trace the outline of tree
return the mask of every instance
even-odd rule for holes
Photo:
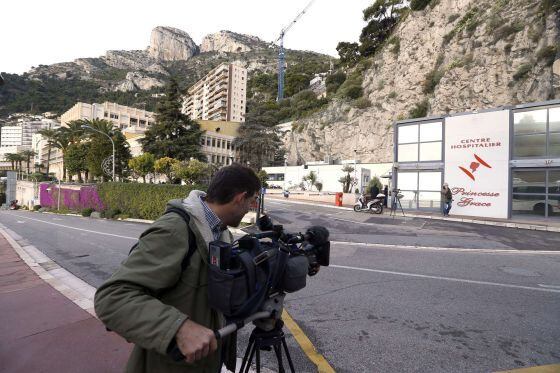
[[[341,64],[347,66],[351,66],[355,65],[358,60],[360,56],[358,43],[339,42],[336,48],[339,55]]]
[[[10,162],[11,162],[11,168],[12,170],[16,170],[17,163],[19,158],[19,155],[15,153],[6,153],[5,155],[5,159]]]
[[[94,176],[108,178],[109,176],[105,174],[102,168],[102,164],[105,159],[112,156],[113,152],[112,140],[115,146],[115,173],[122,178],[126,169],[130,155],[129,146],[125,138],[120,129],[114,127],[113,123],[107,120],[101,119],[94,119],[92,120],[83,120],[82,123],[94,129],[96,131],[88,130],[84,130],[84,136],[88,139],[90,144],[88,153],[86,159],[90,176]]]
[[[150,173],[154,172],[154,168],[155,158],[151,153],[145,153],[129,160],[128,163],[129,168],[137,175],[143,178],[144,183],[146,183],[146,176]]]
[[[34,151],[30,150],[24,150],[19,153],[26,159],[27,173],[28,175],[30,172],[30,165],[31,157],[33,157],[37,154]]]
[[[363,11],[363,20],[369,23],[362,30],[360,37],[361,44],[359,47],[360,56],[365,57],[373,55],[390,35],[394,27],[397,23],[405,7],[405,0],[377,0],[370,6]]]
[[[286,97],[290,97],[299,92],[304,90],[309,89],[310,76],[306,74],[296,73],[288,73],[286,76],[286,80],[285,91]]]
[[[342,171],[347,174],[338,180],[342,185],[343,189],[343,193],[349,193],[352,189],[353,186],[357,184],[357,182],[356,178],[352,177],[351,178],[351,173],[354,172],[354,168],[350,165],[345,165],[342,169]]]
[[[239,128],[238,137],[233,141],[233,146],[240,149],[242,163],[249,163],[250,167],[255,170],[259,170],[266,164],[270,163],[276,158],[275,155],[282,146],[280,139],[273,128],[269,128],[253,122],[247,122]]]
[[[157,159],[154,164],[154,168],[155,172],[166,175],[167,179],[168,182],[171,183],[175,177],[174,174],[173,165],[174,165],[180,162],[180,161],[167,157],[162,157],[164,158]]]
[[[181,112],[181,94],[176,80],[172,79],[166,89],[166,94],[159,103],[156,109],[156,123],[149,127],[144,136],[140,141],[144,152],[148,152],[152,154],[157,158],[168,157],[179,160],[187,160],[191,158],[202,159],[200,140],[203,133],[198,123],[192,120],[186,115]]]
[[[87,164],[86,160],[89,149],[89,143],[74,143],[69,145],[64,154],[64,164],[71,180],[73,174],[78,176],[78,182],[83,183],[82,172],[87,172]]]
[[[381,191],[383,188],[383,186],[378,177],[374,176],[369,182],[367,186],[367,190],[369,191],[375,184]]]
[[[67,149],[70,144],[70,134],[66,128],[62,127],[55,130],[55,134],[52,140],[52,146],[58,149],[62,152],[63,158]],[[62,179],[66,181],[66,165],[63,161],[63,175]]]
[[[317,176],[315,172],[311,170],[309,174],[304,176],[302,179],[303,182],[306,183],[306,189],[311,190],[312,190],[313,186],[317,183]]]
[[[257,173],[257,177],[258,177],[260,181],[262,186],[266,188],[268,187],[268,182],[267,184],[268,179],[268,175],[266,171],[261,169]]]
[[[210,165],[206,163],[200,161],[196,159],[193,159],[189,161],[184,161],[177,163],[173,165],[173,169],[175,176],[179,178],[185,182],[185,183],[193,185],[202,183],[210,171]]]
[[[46,129],[42,129],[38,131],[39,134],[46,139],[47,143],[47,149],[46,174],[49,175],[50,167],[51,148],[53,145],[54,140],[56,135],[56,131],[53,129],[48,128]]]

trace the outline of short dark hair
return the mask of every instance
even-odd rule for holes
[[[232,164],[232,165],[224,167],[218,170],[211,180],[207,191],[206,200],[209,202],[221,204],[225,204],[233,200],[234,196],[242,192],[246,192],[250,196],[261,190],[261,182],[253,170],[240,164]]]

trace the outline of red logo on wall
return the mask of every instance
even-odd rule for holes
[[[492,166],[475,154],[474,155],[475,160],[478,162],[472,161],[469,166],[470,170],[467,169],[459,165],[459,169],[460,169],[470,178],[474,181],[476,180],[474,174],[476,171],[481,165],[488,168],[492,168]]]

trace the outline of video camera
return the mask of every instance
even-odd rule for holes
[[[321,266],[329,266],[330,250],[329,233],[327,229],[320,226],[311,227],[304,233],[289,233],[284,230],[282,225],[274,225],[269,217],[265,215],[258,220],[259,233],[247,234],[231,244],[220,241],[214,241],[209,244],[208,296],[210,306],[222,312],[228,321],[236,322],[260,311],[270,312],[272,319],[279,319],[285,293],[294,292],[306,287],[306,275],[314,276]]]
[[[284,297],[288,293],[300,290],[306,286],[306,275],[313,276],[318,272],[320,266],[329,266],[330,250],[329,232],[325,227],[319,226],[310,227],[304,234],[285,232],[282,225],[274,225],[268,216],[264,215],[258,220],[257,226],[261,232],[247,234],[231,244],[221,241],[213,241],[209,244],[208,287],[208,300],[211,307],[219,311],[225,316],[227,325],[221,329],[214,331],[216,339],[220,340],[251,322],[256,326],[253,332],[260,339],[263,332],[267,337],[263,343],[282,343],[293,371],[293,366],[291,362],[283,334],[281,317]],[[168,349],[168,354],[177,362],[185,359],[174,339]],[[247,363],[246,351],[241,372]],[[277,336],[270,340],[270,335]]]

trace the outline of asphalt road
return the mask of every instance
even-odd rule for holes
[[[560,234],[479,225],[417,219],[393,219],[316,206],[295,205],[285,201],[267,201],[267,208],[274,219],[291,231],[303,230],[310,225],[324,225],[332,232],[331,267],[323,268],[317,276],[308,279],[306,289],[287,295],[286,308],[315,346],[337,372],[485,372],[548,364],[560,364],[560,252],[545,253],[560,250]],[[59,264],[94,286],[98,286],[115,270],[146,225],[142,224],[23,212],[1,211],[0,223],[25,238]],[[317,371],[289,334],[287,338],[298,372]],[[249,329],[240,332],[239,355],[243,352]],[[276,371],[271,358],[264,358],[264,365]]]

